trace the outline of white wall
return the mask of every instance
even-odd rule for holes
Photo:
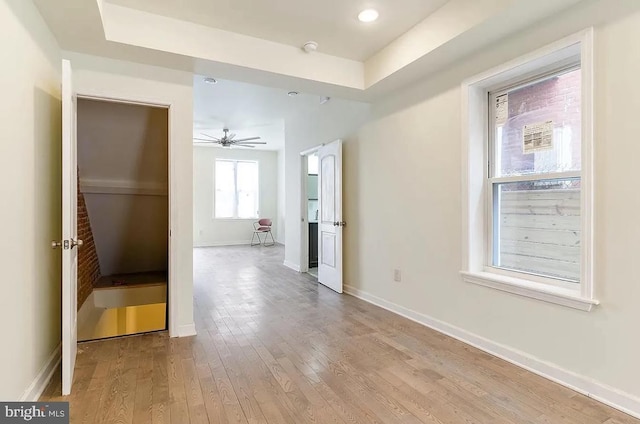
[[[295,269],[300,267],[301,237],[301,218],[306,217],[306,202],[301,202],[302,164],[301,152],[310,148],[339,139],[347,140],[354,137],[358,128],[368,119],[370,105],[365,103],[337,99],[333,99],[329,102],[304,111],[288,119],[285,124],[285,170],[286,174],[285,187],[286,196],[285,203],[285,264]],[[357,194],[345,191],[344,198]]]
[[[277,157],[278,179],[277,183],[278,189],[278,201],[276,227],[276,239],[278,243],[283,244],[285,243],[285,237],[286,231],[285,227],[286,205],[286,200],[285,183],[286,179],[285,166],[285,149],[282,149],[277,152]]]
[[[81,190],[84,194],[102,275],[155,271],[166,271],[168,264],[168,113],[167,109],[138,105],[79,99],[77,115],[78,162]],[[140,194],[143,188],[154,188],[145,194]]]
[[[169,303],[170,313],[176,318],[176,322],[170,317],[170,333],[175,336],[192,334],[195,330],[193,326],[193,303],[192,200],[192,139],[193,117],[192,74],[168,69],[67,52],[65,56],[71,60],[74,74],[74,88],[79,94],[124,99],[133,99],[150,103],[171,103],[169,119],[170,137],[169,187],[171,232],[170,268],[169,285],[176,284],[175,294],[178,298],[177,302]]]
[[[168,267],[168,199],[166,195],[100,194],[84,194],[101,271],[102,276],[155,271],[166,271]]]
[[[215,159],[229,159],[257,161],[259,165],[259,203],[260,217],[273,219],[274,225],[274,235],[277,230],[278,182],[278,155],[276,151],[247,150],[221,148],[205,146],[193,146],[194,203],[194,220],[193,231],[194,245],[199,247],[244,244],[250,243],[255,219],[214,219],[214,206],[213,197],[215,189],[214,169]]]
[[[162,186],[165,190],[168,180],[168,116],[167,109],[147,106],[86,99],[79,98],[77,112],[78,162],[81,182],[86,180],[107,183],[112,182]]]
[[[640,87],[637,83],[640,67],[640,6],[636,1],[605,0],[587,3],[518,36],[502,42],[374,106],[374,118],[360,130],[357,137],[349,138],[344,147],[345,231],[345,281],[352,291],[421,315],[503,347],[512,354],[522,354],[552,370],[563,369],[585,390],[605,393],[608,400],[633,407],[640,415],[640,343],[637,327],[640,322],[640,287],[638,283],[640,242],[638,179]],[[596,206],[595,257],[595,292],[602,304],[588,313],[465,283],[460,279],[462,245],[461,152],[461,83],[464,79],[591,25],[595,25],[595,126],[596,130],[595,169]],[[393,283],[393,269],[401,269],[403,282]],[[293,157],[287,167],[295,174]]]
[[[5,343],[0,352],[0,399],[13,400],[34,396],[34,391],[26,390],[37,378],[59,346],[61,335],[60,321],[61,271],[61,253],[51,249],[50,242],[61,238],[61,153],[60,52],[56,42],[32,2],[21,0],[0,0],[0,54],[2,61],[0,68],[0,84],[3,100],[0,110],[0,191],[3,197],[3,206],[0,210],[0,219],[3,224],[3,242],[0,248],[0,267],[5,278],[0,287],[0,320]]]

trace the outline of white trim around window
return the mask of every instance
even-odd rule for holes
[[[462,85],[462,105],[463,235],[463,267],[461,274],[464,281],[544,301],[586,311],[599,303],[594,297],[593,272],[593,51],[593,29],[590,28],[542,48],[532,53],[464,81]],[[550,284],[544,279],[518,272],[512,273],[492,269],[486,242],[491,236],[488,221],[491,208],[488,202],[489,121],[488,98],[490,92],[498,87],[522,80],[533,74],[538,74],[576,60],[580,62],[582,81],[581,119],[582,123],[581,172],[581,256],[580,282],[572,285]]]

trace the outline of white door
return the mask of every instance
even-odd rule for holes
[[[68,60],[63,60],[62,67],[62,247],[62,391],[62,395],[67,395],[71,392],[77,349],[77,269],[78,265],[77,246],[83,242],[77,239],[77,175],[76,136],[76,101],[72,86],[72,76],[71,65]]]
[[[342,248],[342,232],[345,224],[342,219],[342,143],[340,139],[320,148],[318,152],[319,158],[319,192],[318,259],[318,282],[334,290],[339,293],[343,293]]]

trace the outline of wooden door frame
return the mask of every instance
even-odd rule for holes
[[[92,100],[123,104],[135,105],[167,109],[167,115],[168,182],[167,190],[168,198],[168,277],[167,286],[168,318],[167,327],[170,337],[180,337],[179,333],[178,314],[177,307],[179,303],[179,291],[177,285],[176,265],[178,262],[178,255],[179,255],[177,243],[172,242],[172,231],[177,231],[178,225],[177,214],[172,211],[178,208],[177,197],[171,194],[177,192],[177,181],[173,170],[175,166],[176,156],[173,152],[177,150],[177,145],[174,149],[173,143],[178,141],[171,138],[171,131],[173,115],[173,104],[163,101],[155,99],[143,98],[132,96],[128,98],[107,96],[100,94],[76,92],[76,99]]]

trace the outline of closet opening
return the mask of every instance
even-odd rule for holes
[[[168,163],[169,150],[168,141],[168,108],[78,97],[77,104],[78,207],[78,236],[84,243],[78,254],[78,341],[84,341],[166,330],[168,321],[168,248],[169,244]]]

